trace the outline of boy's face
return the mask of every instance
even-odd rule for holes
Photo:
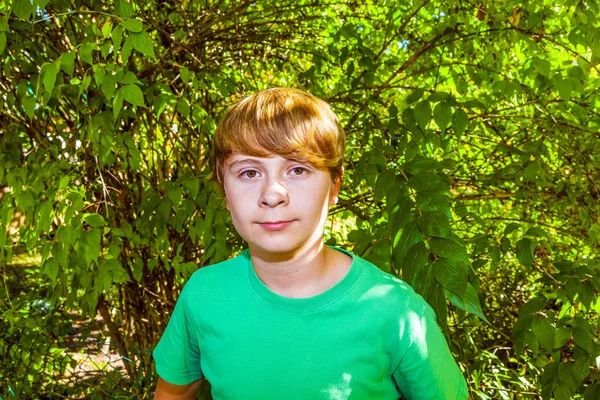
[[[329,206],[336,203],[340,184],[333,185],[329,171],[318,169],[309,164],[284,158],[278,155],[263,158],[239,154],[233,154],[225,160],[223,178],[227,207],[230,212],[236,230],[248,243],[252,253],[264,259],[285,258],[292,256],[299,250],[311,247],[320,243],[323,239],[323,228],[326,221]]]

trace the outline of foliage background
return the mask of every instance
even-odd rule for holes
[[[433,0],[369,2],[273,1],[121,1],[13,0],[0,4],[0,87],[2,110],[0,121],[0,267],[2,271],[0,361],[0,397],[103,396],[94,385],[75,392],[67,377],[76,362],[56,337],[56,324],[70,312],[100,319],[113,349],[126,360],[120,373],[126,383],[121,394],[148,396],[155,378],[149,351],[159,339],[183,282],[198,268],[225,259],[244,248],[209,180],[210,138],[225,108],[244,95],[271,86],[301,87],[328,101],[342,120],[349,138],[345,181],[340,203],[332,210],[328,238],[412,284],[432,306],[468,381],[472,398],[600,398],[598,323],[600,280],[600,143],[599,85],[600,44],[599,3],[595,0],[552,2]],[[25,254],[39,256],[27,270],[15,263]]]

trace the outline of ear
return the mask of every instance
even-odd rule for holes
[[[329,205],[332,205],[337,204],[338,200],[339,191],[340,191],[343,179],[343,170],[342,168],[342,173],[340,177],[336,180],[331,190],[330,195]]]
[[[227,192],[226,191],[224,183],[223,185],[223,191],[225,204],[228,211],[231,211],[230,208],[228,200]]]

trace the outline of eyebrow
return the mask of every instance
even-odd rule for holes
[[[249,158],[247,159],[243,159],[237,160],[233,162],[229,165],[229,171],[235,168],[239,168],[250,165],[262,165],[263,163],[258,159]],[[284,158],[282,164],[299,163],[310,165],[307,161],[303,159],[293,158]]]
[[[242,160],[237,160],[233,162],[229,165],[229,169],[231,170],[235,167],[242,167],[247,165],[251,165],[262,164],[259,160],[251,159],[240,159]]]

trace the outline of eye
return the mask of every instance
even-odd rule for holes
[[[256,178],[258,175],[258,171],[254,170],[244,170],[246,171],[241,172],[240,176],[243,178],[252,179]]]
[[[308,171],[306,168],[302,167],[295,167],[291,170],[291,174],[295,176],[300,176],[305,175]]]

